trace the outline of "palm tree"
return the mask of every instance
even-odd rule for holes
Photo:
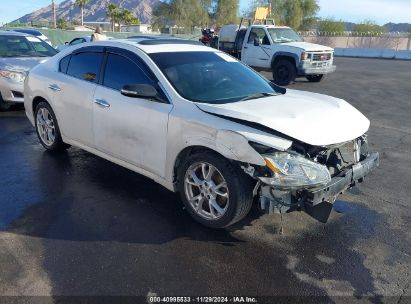
[[[113,5],[112,3],[108,5],[107,10],[107,15],[110,19],[111,20],[111,24],[112,32],[116,31],[115,30],[115,23],[117,18],[118,12],[118,8],[114,3]]]
[[[78,6],[79,6],[81,13],[81,24],[83,27],[84,23],[84,6],[88,4],[89,0],[75,0],[75,5]]]

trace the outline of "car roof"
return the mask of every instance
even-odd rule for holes
[[[32,35],[25,33],[13,31],[9,30],[11,31],[0,31],[0,35],[11,36],[32,36]]]
[[[182,52],[195,51],[199,52],[201,51],[214,52],[218,50],[205,46],[199,42],[194,40],[187,40],[179,39],[173,38],[175,39],[144,39],[140,40],[126,39],[122,39],[107,41],[103,41],[99,44],[104,44],[116,46],[118,47],[119,43],[133,46],[140,49],[146,53],[176,52]]]
[[[33,29],[12,29],[12,31],[23,33],[29,34],[37,36],[38,35],[43,35],[40,31]]]

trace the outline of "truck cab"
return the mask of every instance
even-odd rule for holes
[[[296,77],[305,77],[311,82],[318,82],[322,80],[324,75],[335,71],[336,67],[333,64],[333,60],[334,50],[329,47],[305,42],[294,30],[289,27],[263,24],[265,25],[251,25],[246,28],[234,25],[223,26],[220,32],[219,48],[233,55],[239,59],[244,63],[259,71],[272,71],[274,82],[280,85],[287,85],[294,81]]]

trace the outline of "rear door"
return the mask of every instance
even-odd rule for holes
[[[60,76],[48,84],[50,89],[55,91],[56,98],[55,105],[58,109],[57,112],[60,113],[59,122],[61,131],[65,136],[82,144],[93,147],[94,145],[92,125],[93,105],[93,97],[100,75],[100,71],[104,55],[102,47],[86,47],[77,50],[70,55],[63,58],[60,62]]]
[[[120,91],[125,85],[136,84],[149,84],[157,87],[158,81],[145,64],[136,54],[122,49],[112,48],[107,48],[103,76],[95,92],[93,106],[94,115],[93,124],[96,148],[103,152],[126,162],[144,169],[160,176],[164,176],[165,168],[168,117],[172,107],[171,103],[139,98],[123,96]]]

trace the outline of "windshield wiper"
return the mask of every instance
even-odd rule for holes
[[[249,100],[261,98],[271,96],[275,96],[276,94],[264,92],[259,92],[261,93],[258,93],[244,97],[245,98],[240,99],[240,101],[244,101]]]

